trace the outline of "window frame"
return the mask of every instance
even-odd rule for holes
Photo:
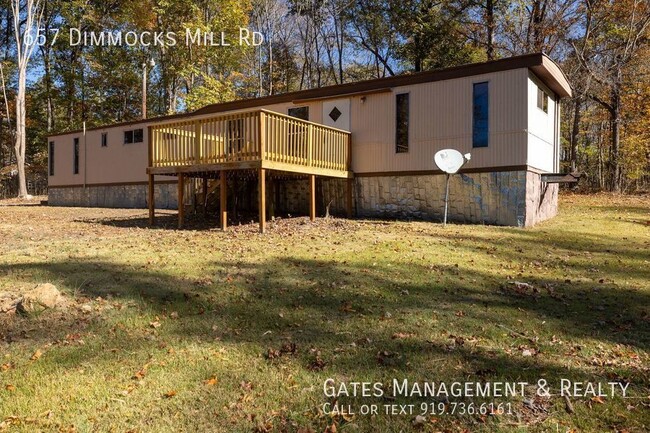
[[[309,111],[310,106],[307,105],[303,106],[289,107],[287,110],[287,115],[291,117],[306,121],[309,121],[310,109]],[[306,110],[306,117],[308,118],[305,118],[291,114],[292,110]]]
[[[78,175],[79,173],[79,161],[80,163],[79,146],[80,140],[78,136],[73,139],[73,175]]]
[[[54,157],[55,151],[55,142],[53,141],[49,141],[48,152],[48,168],[49,176],[54,176],[55,171],[54,168],[54,161],[55,161]]]
[[[485,81],[472,82],[472,148],[485,148],[489,147],[490,141],[489,134],[490,136],[490,95],[490,80]],[[477,88],[480,86],[485,86],[486,90],[485,95],[485,103],[480,106],[485,108],[485,113],[481,113],[481,115],[477,117],[477,98],[483,95],[477,95]],[[477,125],[478,122],[485,122],[484,126]]]
[[[537,86],[537,100],[536,102],[537,108],[547,114],[549,113],[549,99],[550,99],[548,94],[543,88],[538,85]]]
[[[101,135],[100,147],[104,147],[103,148],[107,147],[108,142],[107,139],[107,132],[102,132]]]
[[[410,92],[395,93],[395,153],[398,154],[409,153],[410,147]],[[403,131],[400,127],[400,98],[404,98],[406,102],[406,111],[405,128]],[[401,133],[405,134],[405,137],[400,137]],[[405,144],[401,141],[405,138]]]
[[[125,145],[129,144],[133,144],[133,130],[124,130],[123,133],[123,144]],[[129,136],[130,134],[130,138],[128,138]]]
[[[143,143],[144,141],[144,129],[142,128],[134,128],[136,129],[124,130],[123,133],[124,137],[123,142],[124,145],[131,144],[136,144]],[[140,136],[140,140],[136,142],[136,132],[139,131]],[[130,133],[130,142],[127,138]]]

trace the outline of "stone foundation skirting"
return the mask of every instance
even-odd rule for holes
[[[450,180],[449,209],[449,221],[524,227],[532,226],[557,214],[558,184],[542,184],[540,174],[526,170],[462,174],[453,175]],[[427,220],[439,222],[443,220],[446,175],[420,174],[408,175],[402,173],[398,175],[375,176],[357,176],[353,181],[353,214],[360,217]],[[110,207],[117,208],[147,208],[147,184],[117,185],[78,187],[50,187],[48,203],[55,206]],[[277,180],[267,188],[267,207],[272,213],[309,214],[309,187],[307,179],[281,181]],[[346,215],[347,179],[317,178],[317,215],[324,215],[328,206],[331,215]],[[177,209],[177,185],[173,183],[155,183],[155,206],[161,209]],[[229,197],[239,193],[239,209],[255,211],[257,207],[257,186],[254,181],[229,191]]]
[[[542,183],[540,174],[528,171],[526,177],[527,192],[526,215],[526,226],[532,226],[542,221],[555,217],[558,212],[558,206],[559,184]]]
[[[133,184],[119,185],[86,186],[60,187],[50,187],[48,193],[48,204],[54,206],[102,207],[111,208],[147,208],[148,184]],[[158,209],[177,209],[178,205],[177,196],[177,183],[156,183],[155,188],[155,204]]]
[[[451,177],[448,209],[448,220],[457,222],[502,225],[522,227],[531,226],[542,220],[552,217],[557,213],[557,185],[548,185],[543,189],[540,175],[529,171],[512,171],[463,174],[456,174]],[[355,179],[356,189],[356,207],[358,216],[386,218],[415,219],[443,221],[446,175],[401,175],[395,176],[360,176]]]

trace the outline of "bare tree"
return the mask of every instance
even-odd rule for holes
[[[644,0],[625,0],[612,6],[587,1],[585,35],[582,47],[574,46],[578,58],[587,74],[588,79],[593,81],[596,85],[588,87],[587,96],[608,112],[611,131],[610,138],[609,172],[611,176],[610,189],[615,192],[621,192],[620,142],[621,138],[622,104],[624,84],[634,78],[627,69],[641,49],[650,42],[650,8]]]
[[[40,0],[11,0],[14,34],[16,42],[16,51],[18,78],[18,87],[16,97],[16,119],[15,150],[19,183],[19,198],[30,198],[27,191],[25,169],[26,145],[26,88],[27,68],[35,47],[38,42],[38,34],[34,35],[34,30],[38,33],[42,16]]]

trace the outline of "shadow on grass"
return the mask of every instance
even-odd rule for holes
[[[123,228],[133,228],[167,230],[178,229],[178,219],[176,211],[170,211],[170,213],[157,213],[154,226],[150,226],[148,215],[138,216],[129,216],[121,218],[108,218],[104,217],[91,219],[87,218],[75,219],[74,222],[92,224],[99,224],[112,227]],[[199,214],[191,214],[185,216],[183,230],[207,230],[219,228],[219,221],[216,215],[205,217]]]
[[[488,334],[518,327],[506,347],[515,348],[519,345],[535,345],[543,352],[544,342],[531,342],[542,319],[563,338],[586,338],[648,350],[650,342],[650,330],[644,319],[650,296],[642,291],[605,288],[592,295],[588,284],[566,284],[551,279],[539,282],[555,285],[554,297],[544,293],[533,296],[515,294],[498,288],[480,289],[468,281],[490,278],[473,269],[436,268],[436,272],[453,276],[460,272],[464,278],[450,284],[417,282],[430,280],[431,268],[411,264],[397,265],[413,279],[409,282],[381,268],[370,269],[358,264],[284,258],[249,264],[230,259],[212,266],[207,273],[211,281],[183,279],[152,268],[128,269],[114,263],[88,260],[83,261],[1,265],[0,272],[28,276],[36,282],[45,280],[59,282],[65,287],[74,287],[81,281],[87,281],[77,293],[91,298],[111,296],[115,300],[135,302],[142,312],[163,316],[178,310],[181,319],[169,321],[166,330],[182,339],[214,340],[216,327],[220,340],[253,345],[262,353],[269,348],[278,348],[288,340],[300,346],[300,364],[308,370],[317,350],[322,353],[329,370],[349,376],[375,374],[388,370],[406,372],[429,371],[439,375],[441,363],[448,366],[446,373],[459,377],[487,374],[497,377],[575,377],[589,373],[546,358],[540,360],[488,349],[472,343],[460,343],[448,334],[490,338]],[[22,327],[28,323],[19,319],[2,332],[5,342],[24,338],[49,340],[58,339],[77,329],[76,315],[26,333]],[[426,322],[433,312],[439,317],[437,325]],[[393,338],[404,329],[417,335]],[[519,317],[525,319],[522,329],[518,324]],[[124,343],[137,348],[137,341]],[[94,356],[112,356],[108,353],[98,353]],[[388,352],[388,360],[380,352]]]
[[[455,233],[450,236],[450,240],[463,242],[466,249],[471,250],[471,246],[489,243],[490,252],[501,261],[518,262],[524,261],[535,262],[543,262],[551,267],[565,268],[593,277],[599,274],[605,278],[613,276],[633,277],[650,282],[650,268],[646,264],[650,259],[650,250],[639,243],[637,239],[629,239],[611,234],[594,234],[565,232],[557,233],[546,232],[541,235],[539,231],[519,230],[503,228],[509,236],[485,238]],[[597,254],[602,257],[593,257]]]
[[[171,211],[163,213],[157,211],[154,225],[152,227],[149,223],[148,215],[140,217],[129,216],[121,218],[85,218],[75,219],[74,222],[93,224],[99,224],[112,227],[125,228],[142,228],[162,230],[178,230],[178,217],[176,211]],[[183,227],[179,230],[196,231],[211,230],[220,229],[219,215],[215,212],[205,215],[201,211],[185,214]],[[257,213],[251,212],[241,212],[235,217],[230,216],[228,222],[229,227],[245,225],[251,225],[250,230],[257,230],[258,218]],[[290,214],[286,213],[278,213],[275,218],[279,219],[294,218],[303,218],[306,216],[299,213]],[[267,218],[267,224],[272,224],[274,218]]]

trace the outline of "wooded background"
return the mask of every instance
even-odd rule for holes
[[[26,69],[26,160],[29,172],[45,174],[48,132],[79,129],[84,121],[90,126],[137,119],[141,117],[142,65],[153,57],[156,65],[149,74],[148,97],[149,117],[192,110],[207,104],[432,69],[534,52],[545,52],[562,66],[574,89],[574,97],[564,103],[562,117],[563,169],[585,172],[582,188],[628,192],[647,190],[650,185],[650,6],[647,0],[217,0],[46,0],[0,0],[0,59],[3,82],[0,109],[0,177],[10,175],[16,163],[15,143],[20,131],[20,52],[24,52],[28,10],[33,7],[35,24],[46,38],[36,46]],[[237,34],[240,26],[262,32],[266,42],[258,47],[208,47],[178,43],[175,47],[113,46],[70,46],[69,28],[87,31],[185,32],[185,27]],[[53,44],[54,29],[61,29]]]

